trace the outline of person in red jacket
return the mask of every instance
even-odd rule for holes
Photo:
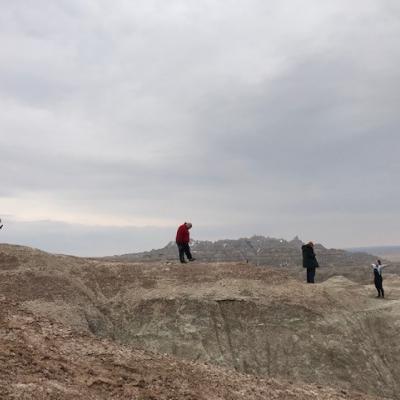
[[[180,226],[179,227],[177,231],[176,238],[176,243],[178,247],[179,253],[180,262],[182,263],[186,263],[184,255],[186,254],[187,257],[189,261],[195,261],[195,257],[194,259],[191,254],[189,245],[190,241],[190,235],[189,230],[192,228],[192,224],[190,222],[186,222]]]

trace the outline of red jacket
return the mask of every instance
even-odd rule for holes
[[[188,244],[190,241],[190,237],[189,230],[186,225],[187,224],[183,224],[177,229],[176,242],[178,244]]]

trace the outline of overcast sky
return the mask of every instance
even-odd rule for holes
[[[197,239],[234,238],[259,234],[290,239],[295,235],[333,247],[400,244],[399,230],[400,178],[400,2],[396,0],[218,0],[0,0],[0,213],[5,226],[0,233],[0,241],[29,245],[50,251],[84,255],[105,255],[157,248],[174,239],[177,225],[188,220],[193,222],[192,236]]]

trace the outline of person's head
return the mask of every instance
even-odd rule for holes
[[[188,222],[185,222],[185,224],[187,228],[187,229],[191,229],[192,227],[192,223]]]
[[[381,265],[381,260],[379,258],[377,261],[378,266],[379,265]]]
[[[308,244],[310,247],[314,247],[314,243],[311,241],[309,241]]]

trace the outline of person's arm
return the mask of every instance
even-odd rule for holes
[[[316,259],[316,255],[313,249],[313,256],[315,264],[315,268],[319,268],[319,264],[317,258]]]

